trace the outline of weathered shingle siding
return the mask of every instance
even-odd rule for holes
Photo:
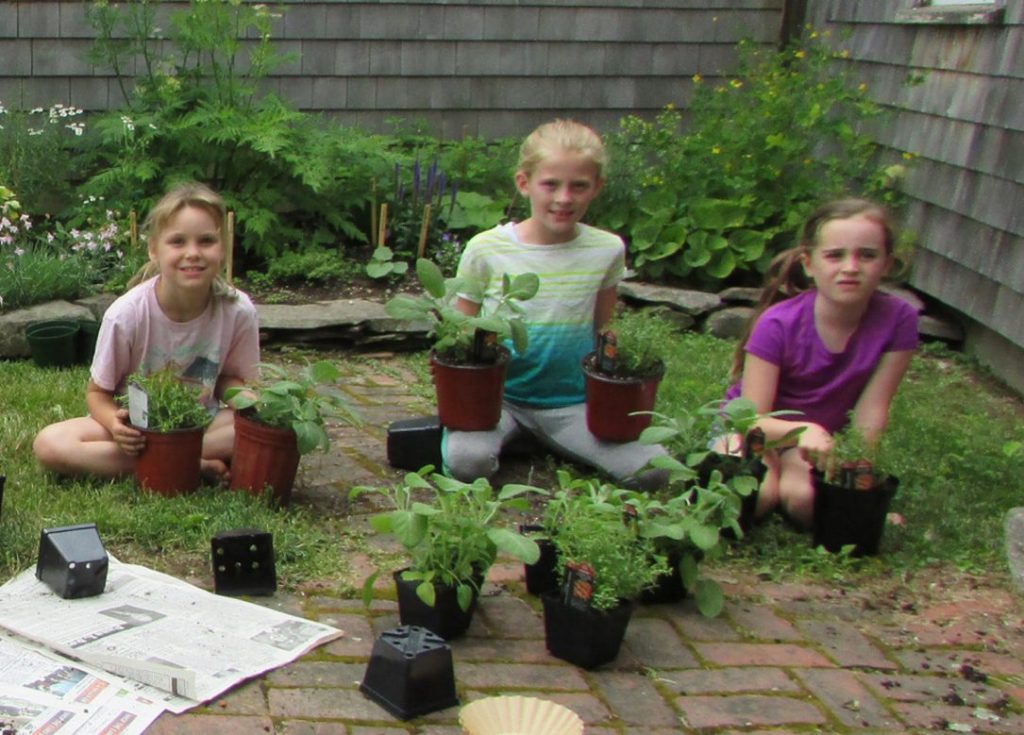
[[[772,45],[778,38],[784,0],[422,0],[416,3],[387,0],[285,0],[273,34],[276,50],[296,53],[296,60],[278,69],[265,85],[303,110],[320,111],[353,124],[381,130],[390,116],[424,120],[442,134],[517,135],[553,115],[574,115],[605,129],[627,113],[651,114],[670,102],[684,108],[690,98],[694,73],[711,78],[735,68],[735,42],[747,36]],[[93,69],[83,58],[92,34],[85,20],[86,2],[0,2],[0,98],[8,105],[28,107],[62,101],[92,110],[116,106],[123,99],[118,85],[102,70]],[[160,12],[165,17],[180,2],[166,2]]]
[[[884,143],[916,154],[906,185],[912,201],[905,224],[916,234],[919,246],[915,257],[912,284],[975,321],[972,330],[985,329],[998,333],[1002,347],[1019,351],[1009,359],[1020,362],[1024,345],[1024,50],[1024,0],[1005,0],[1001,23],[978,25],[908,23],[897,20],[898,11],[912,7],[912,0],[809,0],[807,21],[818,29],[830,29],[837,46],[849,51],[849,64],[870,89],[875,99],[891,108],[892,116],[873,133]],[[989,361],[999,373],[999,358],[989,355]],[[1019,377],[1008,374],[1007,378],[1023,389]],[[905,83],[911,76],[919,78],[917,85]]]

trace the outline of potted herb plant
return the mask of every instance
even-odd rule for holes
[[[500,416],[509,351],[501,342],[510,339],[517,352],[523,352],[528,346],[527,330],[522,318],[522,308],[517,302],[531,299],[539,288],[539,278],[532,273],[503,277],[501,295],[494,308],[484,308],[483,285],[465,278],[444,278],[442,271],[431,261],[421,258],[416,261],[416,273],[425,293],[417,296],[398,294],[385,304],[386,312],[394,318],[429,323],[434,344],[430,354],[430,364],[436,391],[440,423],[448,428],[462,430],[488,430],[496,425]],[[455,304],[460,293],[468,295],[482,307],[480,313],[472,317],[457,309]]]
[[[659,385],[665,372],[665,366],[661,356],[661,347],[672,336],[671,326],[663,320],[642,312],[624,311],[615,317],[605,330],[599,335],[597,349],[585,356],[582,362],[585,384],[587,428],[594,436],[607,441],[623,442],[636,440],[640,434],[650,423]]]
[[[201,462],[204,431],[211,418],[210,412],[200,401],[201,385],[184,381],[171,370],[165,369],[148,375],[134,374],[128,379],[128,392],[126,397],[131,423],[145,436],[145,444],[135,463],[134,473],[139,487],[146,491],[165,496],[171,496],[194,492],[199,486],[201,479]]]
[[[281,366],[264,363],[260,365],[263,376],[271,378],[255,386],[233,387],[224,392],[226,400],[235,410],[235,433],[230,482],[231,489],[261,495],[270,487],[274,502],[285,506],[290,500],[300,456],[316,449],[328,450],[330,443],[324,420],[330,416],[355,425],[360,419],[341,393],[334,387],[340,376],[337,366],[326,360],[306,364],[297,371],[290,371]]]
[[[394,503],[394,509],[371,518],[371,525],[377,532],[394,535],[410,558],[409,566],[394,573],[401,624],[424,626],[447,640],[465,633],[471,621],[479,591],[489,569],[500,551],[524,562],[535,562],[540,552],[535,542],[507,526],[502,512],[510,509],[525,510],[528,506],[526,495],[545,491],[524,485],[506,485],[497,491],[482,477],[468,484],[438,474],[428,465],[419,471],[406,474],[403,481],[390,488],[353,488],[352,497],[367,492],[383,493]],[[364,589],[364,600],[368,603],[377,573],[368,579]]]
[[[815,547],[822,546],[832,553],[847,549],[855,556],[872,555],[877,554],[884,528],[888,507],[898,488],[899,480],[884,471],[884,446],[867,442],[861,432],[850,422],[847,428],[835,434],[831,462],[824,472],[815,469],[811,471],[814,485],[814,517],[812,542]]]
[[[557,551],[560,589],[542,595],[546,647],[552,655],[585,668],[594,668],[617,657],[636,600],[667,568],[664,557],[658,554],[652,538],[640,532],[640,527],[625,515],[623,498],[627,491],[589,479],[570,481],[561,473],[561,486],[550,503],[546,523],[558,529],[551,537]]]

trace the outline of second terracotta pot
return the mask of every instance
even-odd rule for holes
[[[231,469],[230,489],[243,490],[253,495],[260,496],[269,488],[276,503],[285,505],[289,503],[300,458],[295,432],[290,429],[275,427],[258,421],[242,412],[236,412],[235,417],[235,433]]]

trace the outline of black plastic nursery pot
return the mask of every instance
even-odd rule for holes
[[[25,335],[33,360],[38,367],[71,367],[76,363],[78,352],[78,337],[80,326],[78,320],[56,319],[36,322],[28,325],[25,330]]]
[[[456,588],[435,584],[435,604],[431,606],[422,601],[415,592],[420,580],[404,580],[401,575],[407,570],[403,569],[393,574],[396,588],[401,625],[422,627],[449,641],[462,636],[470,626],[477,604],[477,594],[475,590],[469,608],[463,611],[458,602]],[[483,583],[481,578],[478,585]]]
[[[813,547],[823,546],[830,552],[838,552],[845,546],[854,546],[853,556],[877,555],[883,533],[889,505],[898,488],[899,480],[891,475],[881,479],[872,490],[853,489],[827,482],[820,471],[814,470],[812,474],[815,492],[814,505]]]
[[[668,559],[669,569],[668,573],[659,576],[653,587],[645,590],[641,593],[640,600],[641,604],[666,604],[678,602],[684,599],[687,594],[679,568],[680,560],[679,554],[670,554]]]
[[[534,564],[524,564],[524,568],[526,588],[528,593],[537,596],[557,590],[560,585],[560,576],[557,569],[557,551],[553,542],[546,538],[536,538],[536,542],[540,550],[540,556]],[[536,525],[520,525],[520,532],[527,535],[542,532],[544,527]]]
[[[77,359],[79,363],[90,364],[94,355],[96,342],[100,325],[100,322],[92,319],[78,319],[79,328],[77,346]]]
[[[548,651],[554,656],[586,669],[592,669],[617,658],[634,607],[633,601],[623,601],[616,607],[606,611],[577,607],[565,601],[560,594],[546,594],[541,597],[544,609],[545,642]]]
[[[456,694],[451,650],[440,637],[426,629],[415,626],[404,626],[385,632],[375,641],[363,680],[359,687],[360,691],[399,719],[405,720],[460,704]]]

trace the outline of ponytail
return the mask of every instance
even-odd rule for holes
[[[758,301],[748,322],[743,336],[734,352],[731,374],[731,379],[735,381],[740,379],[745,357],[745,348],[756,321],[767,308],[780,301],[795,295],[809,288],[809,280],[804,271],[801,256],[808,250],[801,245],[780,252],[773,258],[765,275],[765,285],[762,290]]]

